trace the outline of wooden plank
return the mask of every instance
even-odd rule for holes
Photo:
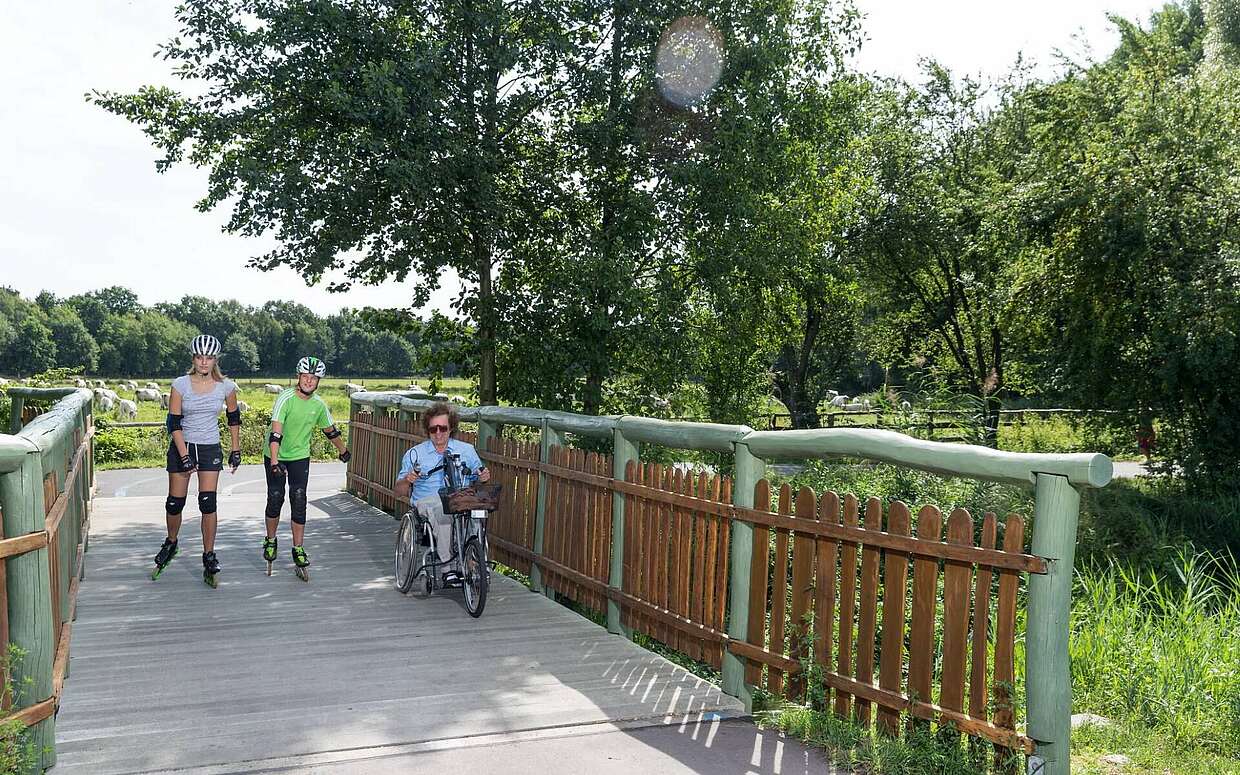
[[[753,529],[753,544],[750,575],[750,600],[747,629],[747,642],[759,648],[764,648],[766,641],[766,618],[770,555],[769,532],[764,526],[755,525]],[[758,511],[767,511],[770,506],[770,483],[765,479],[760,479],[755,486],[754,509]],[[762,665],[751,660],[747,665],[746,682],[754,686],[762,685]]]
[[[837,573],[836,566],[839,547],[837,542],[822,538],[816,538],[814,619],[815,625],[815,663],[823,673],[831,672],[832,643],[832,627],[834,623]],[[837,493],[829,491],[820,497],[816,517],[819,521],[838,523],[840,519],[840,501]],[[825,687],[824,705],[829,707],[829,687]]]
[[[714,611],[712,619],[714,628],[726,630],[727,589],[729,582],[730,520],[716,517],[713,521],[717,529],[718,539],[716,543],[715,568],[715,592],[713,598]],[[732,498],[732,480],[728,477],[720,477],[718,495],[719,501],[730,502]],[[720,648],[716,653],[717,667],[722,665],[723,652]]]
[[[677,584],[678,604],[677,609],[681,615],[694,621],[701,621],[691,616],[691,593],[693,550],[693,531],[695,515],[691,510],[682,508],[679,523],[680,538],[676,580]],[[681,637],[682,651],[696,659],[700,656],[696,647],[697,641],[688,637]],[[696,477],[689,471],[683,478],[682,492],[687,495],[693,495],[696,491],[694,484]]]
[[[0,559],[6,558],[43,548],[49,545],[48,534],[43,530],[12,538],[7,538],[0,540]]]
[[[1014,666],[1014,652],[1017,597],[1019,578],[1016,572],[1004,570],[999,572],[999,592],[994,651],[994,676],[993,681],[994,711],[994,722],[997,727],[1010,730],[1015,728],[1015,718],[1013,706],[1013,694],[1015,681]],[[1005,551],[1014,552],[1023,551],[1024,537],[1024,520],[1017,514],[1008,515],[1005,525],[1003,546]],[[1011,756],[1011,751],[997,748],[995,752],[996,768]]]
[[[988,672],[987,665],[992,571],[987,567],[978,567],[975,586],[973,610],[971,667],[969,693],[969,714],[976,718],[986,719],[988,712]],[[997,516],[992,512],[984,514],[980,545],[984,548],[994,548],[997,534]]]
[[[641,500],[629,493],[625,498],[624,570],[622,588],[624,592],[635,597],[640,597],[638,590],[638,583],[640,579],[640,566],[638,562],[638,548],[641,544],[641,521],[639,513]],[[640,479],[640,461],[631,460],[626,463],[625,479],[630,482]],[[637,628],[636,617],[631,608],[626,606],[622,612],[622,619],[626,626],[633,629]]]
[[[860,583],[860,605],[858,619],[856,677],[859,682],[873,684],[877,614],[878,565],[879,551],[874,545],[863,544]],[[866,502],[863,527],[869,532],[882,532],[882,504],[878,498],[871,496]],[[855,704],[854,716],[860,724],[868,728],[870,724],[872,708],[868,699],[858,697]]]
[[[944,574],[943,600],[944,604],[941,683],[938,704],[951,710],[964,711],[965,666],[968,653],[968,635],[972,566],[958,561],[947,561]],[[973,539],[973,524],[971,516],[966,509],[957,508],[953,510],[948,520],[948,542],[956,544],[971,544]]]
[[[708,555],[707,540],[707,516],[696,510],[693,515],[692,570],[692,585],[689,593],[690,597],[689,615],[692,620],[706,625],[705,611],[709,610],[706,606],[706,559]],[[699,498],[706,499],[709,491],[711,478],[704,472],[699,472],[696,482],[695,493]],[[701,644],[696,644],[691,654],[695,659],[702,660],[706,657]]]
[[[841,547],[839,607],[837,649],[837,671],[840,676],[851,676],[853,671],[853,627],[856,603],[857,548],[855,544],[843,543]],[[858,523],[858,501],[853,494],[847,493],[844,498],[843,516],[845,526],[856,527]],[[835,703],[835,714],[842,718],[849,718],[851,709],[851,694],[837,691]]]
[[[932,669],[935,653],[935,622],[938,592],[939,563],[931,557],[913,557],[914,576],[909,639],[909,659],[908,694],[914,701],[927,702],[932,701]],[[938,541],[941,534],[942,519],[940,511],[931,504],[920,508],[917,520],[917,531],[920,539]],[[918,723],[910,718],[910,725],[914,727]]]
[[[883,611],[879,683],[882,688],[897,694],[901,694],[905,619],[907,596],[907,578],[910,558],[908,554],[889,550],[884,552]],[[896,500],[888,509],[888,532],[895,535],[907,535],[910,531],[911,515],[906,504]],[[899,732],[899,713],[880,705],[877,714],[877,724],[879,732],[895,738]]]
[[[682,614],[679,604],[679,577],[681,569],[679,564],[681,551],[683,511],[680,506],[671,506],[667,515],[668,536],[666,570],[664,578],[664,607],[678,614]],[[671,474],[670,488],[674,492],[683,494],[684,482],[684,471],[677,467]],[[683,642],[679,632],[672,632],[668,645],[677,650],[684,651]]]
[[[806,645],[811,637],[807,627],[807,619],[813,594],[812,579],[815,545],[811,536],[798,530],[793,541],[792,580],[791,636],[792,640],[790,656],[797,661],[807,660]],[[807,487],[802,487],[796,496],[795,511],[797,518],[808,522],[816,520],[817,500],[815,493]],[[799,702],[804,696],[806,688],[803,678],[798,675],[790,685],[790,697]]]
[[[777,530],[775,534],[775,549],[772,588],[771,587],[770,650],[779,654],[787,654],[786,635],[787,600],[788,595],[789,533],[785,530]],[[768,671],[768,689],[777,696],[783,693],[784,670],[773,668]],[[786,483],[780,486],[778,506],[780,514],[790,515],[792,507],[790,486]]]

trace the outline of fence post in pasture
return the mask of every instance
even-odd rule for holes
[[[1027,734],[1037,743],[1028,770],[1043,775],[1068,775],[1070,768],[1069,740],[1071,725],[1072,701],[1068,643],[1074,558],[1079,514],[1080,495],[1065,476],[1038,473],[1036,477],[1032,553],[1047,559],[1048,573],[1030,575],[1029,586],[1026,664],[1026,700]]]
[[[22,419],[25,403],[25,397],[20,395],[10,395],[11,405],[11,410],[8,434],[16,434],[22,429]]]
[[[6,570],[10,642],[25,650],[25,656],[12,672],[13,686],[24,687],[25,692],[15,706],[27,707],[51,697],[53,690],[53,665],[56,645],[53,629],[57,621],[52,599],[48,547],[44,547],[6,558]],[[45,508],[41,455],[32,447],[18,470],[0,476],[0,500],[3,504],[4,536],[12,538],[43,531],[45,527]],[[39,771],[55,764],[55,720],[53,715],[30,727],[30,739],[36,751],[43,751]]]
[[[541,569],[538,564],[542,557],[544,546],[544,531],[548,483],[546,472],[540,470],[536,505],[533,552],[535,556],[534,561],[531,565],[530,581],[532,590],[536,592],[543,592],[550,597],[554,596],[553,591],[543,588]],[[540,445],[540,462],[546,464],[550,461],[550,447],[564,445],[563,433],[551,427],[545,417],[541,422]]]
[[[730,528],[731,540],[729,578],[729,598],[727,632],[729,639],[739,642],[746,642],[748,635],[751,566],[753,547],[753,524],[740,519],[733,519]],[[765,463],[750,452],[747,444],[736,442],[735,446],[735,464],[733,490],[733,506],[753,508],[755,486],[765,473]],[[723,654],[722,675],[724,692],[741,700],[747,711],[752,709],[752,688],[745,684],[745,660],[725,649]]]
[[[625,495],[620,492],[613,492],[609,585],[612,589],[619,590],[623,588],[623,579],[625,527]],[[618,427],[613,432],[613,479],[624,480],[627,463],[639,461],[639,445],[625,438]],[[616,601],[609,598],[607,604],[607,628],[610,633],[627,635],[621,623],[621,609]]]

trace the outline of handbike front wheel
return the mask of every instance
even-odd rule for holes
[[[470,615],[475,618],[481,615],[485,606],[489,579],[489,572],[481,545],[476,538],[471,538],[466,543],[463,550],[462,565],[463,574],[462,583],[466,608]]]
[[[401,593],[407,593],[412,587],[417,560],[417,528],[412,513],[406,513],[402,519],[396,535],[394,562],[394,584]]]

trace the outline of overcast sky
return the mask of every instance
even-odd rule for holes
[[[225,211],[201,214],[192,207],[205,191],[205,171],[180,167],[160,176],[153,168],[156,155],[138,128],[83,101],[90,89],[133,90],[144,84],[176,84],[165,61],[152,57],[157,44],[171,37],[173,0],[107,0],[85,3],[19,1],[8,3],[0,20],[0,282],[32,297],[45,288],[62,297],[119,283],[134,290],[143,304],[175,300],[188,293],[258,305],[270,299],[294,300],[324,315],[346,306],[406,306],[410,294],[400,283],[357,288],[346,294],[328,294],[323,286],[309,287],[291,270],[263,273],[245,267],[248,257],[265,251],[270,243],[222,234]],[[1115,33],[1105,18],[1108,11],[1145,22],[1157,3],[1146,0],[1044,0],[1040,2],[859,0],[868,38],[858,62],[864,70],[916,79],[918,58],[931,56],[956,71],[993,76],[1005,72],[1019,52],[1049,67],[1054,49],[1081,51],[1078,35],[1101,57],[1115,45]],[[446,289],[433,299],[432,306],[447,310],[452,292]]]

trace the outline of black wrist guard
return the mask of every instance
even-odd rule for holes
[[[348,463],[351,458],[351,452],[347,449],[340,453],[339,458],[340,462]]]

